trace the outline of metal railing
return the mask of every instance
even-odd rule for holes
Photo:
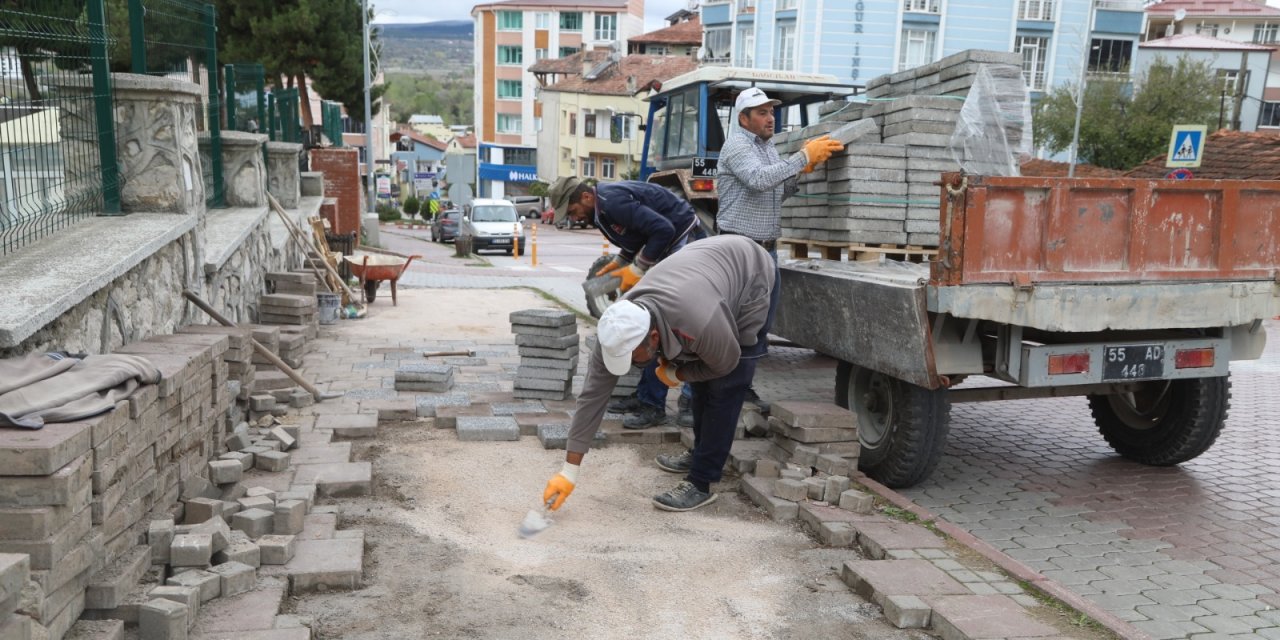
[[[330,141],[334,147],[343,147],[343,132],[342,109],[341,103],[326,100],[322,104],[322,121],[323,133]]]
[[[204,86],[207,91],[207,107],[201,129],[208,132],[210,140],[210,162],[202,168],[206,191],[206,205],[210,207],[225,207],[221,135],[221,117],[222,109],[217,52],[217,14],[214,4],[183,0],[128,0],[131,65],[133,73],[179,77]]]
[[[226,95],[226,111],[227,129],[252,133],[260,133],[267,120],[267,94],[265,90],[265,72],[262,64],[226,64],[223,73]]]
[[[268,131],[271,141],[302,143],[300,119],[300,107],[299,92],[297,88],[277,89],[268,94]]]
[[[109,43],[103,0],[88,0],[84,3],[52,3],[40,0],[17,0],[0,4],[0,256],[7,255],[28,244],[95,214],[118,214],[121,208],[109,69]]]

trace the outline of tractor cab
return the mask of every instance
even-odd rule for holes
[[[719,153],[730,130],[733,104],[738,94],[744,89],[758,87],[782,103],[776,109],[776,130],[780,131],[807,126],[817,121],[817,104],[854,95],[860,87],[839,83],[834,76],[730,67],[704,67],[676,77],[661,85],[645,100],[650,103],[645,132],[640,179],[660,184],[685,197],[696,207],[708,230],[717,210],[714,182]]]

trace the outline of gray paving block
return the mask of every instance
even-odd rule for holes
[[[792,520],[796,518],[798,511],[797,503],[773,497],[773,479],[748,476],[742,478],[740,484],[742,490],[752,502],[766,511],[774,521]]]
[[[801,480],[806,490],[806,496],[809,500],[818,501],[822,501],[826,488],[826,483],[825,479],[816,477],[808,477]]]
[[[562,383],[571,380],[576,370],[569,368],[553,368],[531,367],[522,365],[517,368],[516,377],[517,382],[528,380],[548,380]]]
[[[852,484],[849,478],[841,476],[829,476],[824,479],[824,490],[822,500],[832,504],[838,504],[842,493],[848,490]]]
[[[269,438],[280,442],[284,451],[292,450],[297,444],[297,439],[281,426],[277,426],[270,429],[268,436]]]
[[[566,325],[559,327],[545,327],[521,324],[511,324],[512,333],[518,336],[537,336],[551,338],[557,338],[577,335],[577,329],[576,325]]]
[[[221,577],[217,575],[204,570],[195,569],[181,572],[170,577],[165,581],[166,585],[198,588],[200,592],[200,602],[204,603],[219,596],[221,592]]]
[[[559,380],[551,380],[532,378],[517,378],[514,383],[514,389],[518,389],[530,391],[538,391],[567,392],[571,387],[571,379]]]
[[[571,346],[562,348],[549,348],[530,346],[522,346],[518,347],[517,352],[520,357],[546,358],[563,360],[579,355],[580,351],[579,345],[575,344]]]
[[[858,523],[859,543],[870,558],[881,559],[887,557],[889,551],[898,550],[938,549],[947,547],[945,540],[921,525],[893,521]]]
[[[263,535],[257,542],[261,552],[261,560],[263,565],[283,565],[289,562],[296,551],[297,540],[295,535],[276,535]]]
[[[261,566],[261,553],[258,545],[240,531],[233,531],[234,535],[226,548],[214,554],[213,559],[215,565],[235,561],[253,567]]]
[[[883,611],[887,620],[897,628],[929,628],[932,609],[925,601],[915,595],[893,595],[884,598]]]
[[[323,540],[304,540],[298,542],[294,557],[284,565],[285,573],[289,576],[291,592],[296,594],[321,588],[336,589],[355,589],[361,587],[363,567],[363,541],[355,538],[343,538]]]
[[[171,546],[175,533],[175,524],[173,520],[152,520],[148,523],[147,538],[148,544],[152,550],[152,564],[169,564],[171,557]]]
[[[565,400],[571,395],[571,391],[569,387],[562,391],[549,391],[517,388],[513,390],[512,394],[514,398],[521,399],[556,400]]]
[[[228,597],[252,590],[256,583],[256,572],[254,567],[239,562],[231,561],[211,567],[208,571],[221,577],[221,597]]]
[[[519,427],[515,419],[509,416],[459,416],[456,420],[456,429],[459,441],[512,441],[519,440]]]
[[[454,373],[454,367],[450,365],[420,363],[400,364],[395,373],[395,380],[407,382],[443,382],[452,380]]]
[[[427,393],[444,393],[450,391],[454,386],[454,380],[451,378],[447,380],[436,382],[420,382],[396,380],[393,388],[397,391]]]
[[[253,509],[261,509],[269,511],[273,511],[275,503],[274,494],[270,495],[247,495],[237,500],[242,510]]]
[[[209,565],[212,557],[212,537],[208,534],[184,534],[174,536],[170,546],[170,564],[176,567],[205,567]]]
[[[209,480],[213,483],[219,485],[235,483],[240,481],[243,475],[243,468],[240,463],[232,460],[213,460],[208,463]]]
[[[522,325],[552,327],[557,327],[576,324],[576,316],[573,312],[565,310],[539,308],[514,311],[509,314],[509,322],[515,325]]]
[[[199,523],[191,525],[185,529],[186,534],[191,535],[206,534],[210,536],[212,552],[217,552],[226,548],[230,540],[231,530],[226,521],[219,515]]]
[[[537,436],[544,449],[566,449],[570,425],[566,423],[548,423],[537,425]],[[593,437],[592,447],[597,448],[604,445],[607,441],[607,435],[599,429]]]
[[[339,463],[296,465],[294,483],[303,485],[312,484],[316,486],[318,495],[326,497],[341,497],[367,495],[371,489],[372,471],[370,462],[349,462]]]
[[[516,345],[521,346],[529,346],[553,349],[564,349],[578,345],[579,339],[577,333],[559,337],[552,337],[522,334],[516,334],[514,340]]]
[[[271,533],[274,515],[272,511],[256,508],[242,511],[233,515],[231,521],[231,528],[244,532],[251,539],[257,539],[264,535]]]
[[[931,623],[935,631],[945,640],[966,640],[972,638],[1026,638],[1055,636],[1059,633],[1053,628],[1038,621],[1016,602],[1004,595],[955,595],[931,598],[932,612]]]
[[[50,423],[39,429],[0,429],[0,467],[7,476],[46,476],[54,473],[90,450],[92,429],[88,422]]]
[[[519,364],[521,369],[526,368],[537,368],[556,369],[574,371],[576,370],[580,359],[576,355],[566,359],[550,358],[521,357]]]
[[[200,590],[194,587],[159,585],[150,589],[147,593],[148,600],[155,599],[163,599],[172,601],[186,606],[188,615],[187,625],[190,629],[198,618],[200,607]]]
[[[418,417],[435,417],[437,407],[446,406],[470,406],[470,397],[468,393],[462,392],[454,392],[437,395],[420,395],[415,398]]]
[[[296,534],[302,531],[307,510],[307,503],[302,500],[282,500],[276,503],[274,510],[272,533],[279,535],[289,535]]]
[[[32,507],[65,505],[71,503],[90,482],[93,469],[93,457],[91,453],[86,453],[48,475],[26,476],[6,475],[4,482],[0,482],[0,507]]]
[[[774,482],[772,493],[773,496],[780,499],[795,502],[806,499],[808,494],[808,489],[804,482],[797,480],[779,479]]]
[[[186,605],[166,599],[157,598],[143,604],[139,608],[138,632],[140,640],[185,640],[187,635],[189,615]]]
[[[289,468],[290,458],[290,454],[277,451],[271,451],[255,455],[255,468],[259,470],[270,472],[280,472],[285,471]]]
[[[856,513],[863,514],[871,513],[874,508],[874,496],[860,490],[850,489],[841,493],[839,497],[838,504],[840,508]]]
[[[125,622],[119,619],[97,620],[82,619],[75,621],[62,640],[125,640],[124,632]],[[29,628],[32,623],[30,619],[23,616],[16,616],[5,622],[0,622],[0,638],[25,640],[31,637],[30,631],[24,632],[15,629],[24,625]]]
[[[924,598],[942,595],[966,595],[970,592],[966,587],[926,560],[916,559],[900,560],[847,560],[842,567],[841,578],[856,594],[883,607],[885,599],[892,596],[912,595]]]

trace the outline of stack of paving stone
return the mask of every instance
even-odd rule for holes
[[[229,342],[227,351],[222,356],[227,365],[228,389],[240,402],[247,401],[252,392],[256,369],[253,363],[254,349],[250,340],[251,336],[249,330],[239,327],[227,327],[219,325],[190,325],[178,329],[178,335],[191,334],[214,335],[225,335]]]
[[[310,272],[275,272],[266,274],[265,279],[269,293],[290,294],[304,296],[314,296],[317,292],[315,275]]]
[[[797,195],[784,202],[782,213],[783,238],[847,244],[937,246],[939,241],[939,186],[934,184],[943,172],[960,170],[948,146],[962,107],[981,64],[1020,71],[1019,54],[971,49],[918,68],[870,80],[866,95],[873,101],[859,104],[836,100],[819,107],[819,124],[774,136],[780,154],[785,155],[801,150],[804,142],[820,135],[830,134],[847,123],[870,117],[880,126],[879,134],[863,135],[813,172],[799,176]]]
[[[318,333],[318,304],[315,295],[276,294],[265,294],[259,297],[258,319],[261,324],[290,325],[296,325],[309,329],[306,333],[307,338],[314,338]]]
[[[772,403],[768,421],[772,446],[769,453],[773,459],[790,461],[803,467],[814,467],[839,475],[847,475],[857,464],[860,448],[855,414],[835,404],[816,402],[779,401]]]
[[[62,638],[85,610],[115,608],[129,583],[136,582],[148,565],[137,543],[144,539],[151,512],[165,514],[185,489],[203,482],[209,453],[220,450],[233,403],[228,383],[229,336],[215,333],[185,333],[128,344],[116,351],[145,357],[162,372],[159,384],[140,386],[131,397],[104,414],[78,422],[47,424],[40,430],[0,429],[0,553],[24,554],[31,574],[24,596],[40,604],[27,612],[33,636]],[[0,613],[4,613],[10,570],[0,564]]]
[[[572,379],[578,365],[579,355],[579,345],[575,315],[571,312],[551,309],[531,309],[512,312],[509,318],[520,358],[513,390],[513,397],[523,399],[564,400],[572,394]]]
[[[309,340],[305,327],[285,326],[281,328],[278,355],[289,367],[300,368],[303,363],[303,357],[307,352],[307,347]]]
[[[400,365],[396,370],[394,382],[395,391],[442,393],[450,391],[454,384],[454,366],[446,364],[412,363]]]

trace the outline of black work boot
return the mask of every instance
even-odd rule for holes
[[[714,502],[718,494],[702,491],[689,481],[682,481],[675,487],[663,493],[653,497],[654,506],[663,510],[680,512],[693,510]]]
[[[624,414],[633,413],[641,408],[642,404],[636,395],[633,394],[624,398],[615,399],[608,404],[607,411],[611,413]]]
[[[692,427],[694,423],[691,407],[691,403],[690,399],[681,394],[678,400],[678,410],[677,425],[681,427]]]
[[[746,393],[745,402],[753,404],[758,407],[761,413],[767,415],[770,413],[771,403],[760,398],[753,387],[749,387]]]
[[[623,421],[623,427],[627,429],[644,429],[666,423],[668,419],[664,408],[656,407],[642,403],[640,403],[640,408],[636,411],[626,416]]]

